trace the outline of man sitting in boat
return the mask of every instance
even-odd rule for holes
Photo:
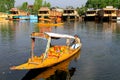
[[[81,43],[80,38],[79,39],[78,35],[74,35],[75,38],[71,47],[71,49],[75,49],[79,47]]]

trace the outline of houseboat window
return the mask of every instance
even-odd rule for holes
[[[74,10],[65,10],[64,13],[74,13]]]
[[[106,14],[111,14],[113,12],[109,11],[105,11]]]
[[[64,12],[65,13],[67,13],[66,9]]]
[[[18,14],[18,11],[12,11],[9,13],[14,14]]]
[[[70,10],[69,13],[74,13],[74,11],[72,10]]]
[[[92,12],[87,12],[87,14],[93,14],[97,12],[94,11],[90,11]]]
[[[48,14],[48,11],[39,11],[39,14]]]

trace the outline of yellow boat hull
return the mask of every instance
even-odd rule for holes
[[[38,69],[30,70],[23,78],[23,80],[27,80],[29,76],[34,74],[36,77],[33,78],[33,77],[28,80],[39,80],[41,78],[47,78],[51,76],[51,75],[55,75],[55,72],[59,70],[62,71],[69,73],[68,70],[70,69],[68,67],[71,61],[75,59],[79,59],[80,52],[76,53],[75,55],[68,59],[62,62],[61,63],[54,66],[53,65],[51,69],[51,67],[47,68]]]
[[[28,60],[29,61],[25,63],[18,66],[14,66],[10,68],[13,70],[27,70],[32,69],[43,68],[52,66],[66,60],[67,59],[71,57],[77,53],[78,51],[79,53],[79,51],[81,47],[81,45],[79,48],[75,49],[68,49],[68,47],[66,46],[61,46],[58,48],[61,48],[61,51],[59,51],[54,47],[50,48],[50,50],[48,52],[47,59],[46,57],[43,61],[43,55],[42,55],[38,57],[39,56],[34,56],[33,58],[29,58]]]
[[[63,25],[63,23],[38,23],[38,26],[59,26]]]

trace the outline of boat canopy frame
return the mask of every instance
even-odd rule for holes
[[[41,33],[33,32],[30,37],[31,37],[32,41],[31,42],[31,61],[33,59],[34,55],[35,39],[38,38],[39,39],[43,39],[47,40],[47,44],[46,49],[44,54],[44,58],[43,58],[44,60],[47,56],[47,53],[50,47],[51,39],[65,38],[68,39],[75,39],[75,37],[70,35],[62,34],[57,33],[47,32]]]

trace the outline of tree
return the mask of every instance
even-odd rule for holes
[[[0,0],[0,10],[1,12],[5,12],[9,10],[14,7],[15,1],[16,0]]]
[[[26,2],[24,2],[20,8],[22,10],[26,11],[27,7],[28,7],[28,3]]]
[[[84,6],[80,7],[82,8],[77,7],[76,9],[79,15],[84,15],[86,10],[88,9]]]
[[[118,8],[120,8],[120,0],[89,0],[87,1],[85,6],[88,8],[103,8],[107,6],[112,6]]]
[[[47,2],[45,0],[43,6],[46,7],[47,7]]]
[[[36,14],[41,6],[42,8],[43,0],[35,0],[33,7],[34,12],[35,12]]]
[[[45,7],[49,7],[50,9],[51,5],[48,1],[48,4],[45,0],[43,6]]]
[[[48,1],[47,6],[48,7],[49,7],[50,9],[51,5]]]
[[[45,7],[49,7],[50,9],[51,5],[48,1],[48,4],[46,1],[40,0],[35,0],[33,7],[33,10],[35,14],[37,13],[39,9],[43,6]]]

